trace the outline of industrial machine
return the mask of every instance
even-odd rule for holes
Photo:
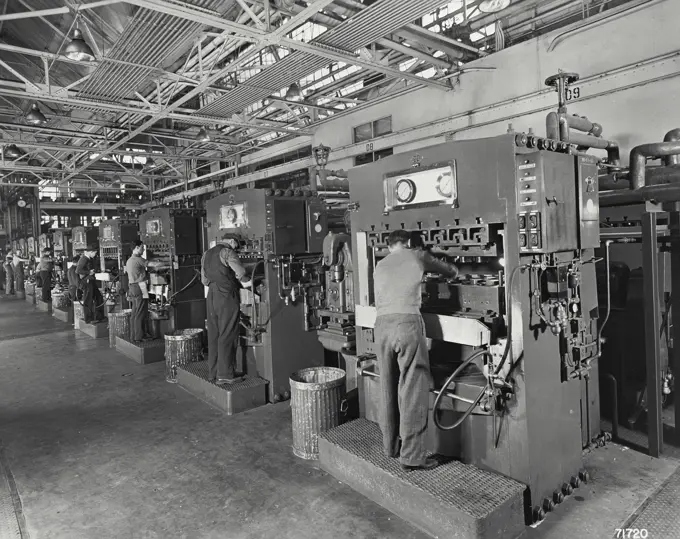
[[[458,265],[461,274],[454,280],[428,274],[423,284],[423,314],[427,337],[433,341],[429,356],[435,385],[431,393],[431,450],[520,481],[529,487],[524,511],[528,522],[538,520],[577,485],[583,476],[582,448],[599,433],[598,361],[600,346],[594,248],[599,247],[598,171],[595,157],[571,153],[569,145],[513,133],[492,138],[448,143],[419,150],[417,154],[401,154],[349,171],[357,355],[360,359],[359,394],[362,416],[378,422],[380,369],[375,357],[374,328],[376,318],[373,273],[377,263],[388,254],[387,239],[392,230],[407,230],[423,248]]]
[[[119,308],[127,308],[127,300],[122,292],[125,288],[124,284],[126,280],[125,269],[125,264],[132,253],[134,242],[139,236],[139,223],[137,219],[122,218],[118,219],[110,219],[102,221],[99,226],[99,252],[101,268],[101,272],[96,274],[96,279],[102,283],[107,297],[115,297]]]
[[[161,338],[164,333],[181,329],[204,327],[206,315],[204,292],[200,279],[201,259],[203,252],[203,211],[191,209],[157,208],[142,214],[139,219],[139,229],[142,240],[146,246],[150,284],[149,316],[151,329],[154,337]]]
[[[236,234],[242,241],[239,257],[254,281],[253,290],[242,290],[241,305],[245,328],[242,338],[243,361],[242,370],[251,376],[256,375],[268,381],[268,397],[270,402],[276,402],[290,397],[289,375],[301,368],[324,365],[324,351],[315,333],[320,326],[316,313],[323,301],[324,271],[322,265],[323,240],[335,222],[323,201],[308,191],[258,190],[245,189],[221,195],[206,202],[209,247],[228,234]]]
[[[26,244],[27,254],[29,259],[31,258],[35,259],[39,254],[39,250],[34,237],[30,235],[26,240]]]
[[[74,254],[82,254],[90,245],[94,251],[99,251],[99,231],[97,227],[91,227],[80,226],[72,228],[72,245]]]
[[[41,256],[45,249],[53,249],[53,233],[44,233],[39,236],[39,253]]]
[[[55,267],[61,268],[60,275],[61,285],[68,285],[67,272],[67,262],[72,258],[71,229],[58,229],[53,231],[53,253],[55,261]]]

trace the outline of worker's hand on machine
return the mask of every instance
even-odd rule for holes
[[[243,282],[241,283],[244,288],[251,288],[253,283],[252,284],[252,280],[247,280],[249,281]]]

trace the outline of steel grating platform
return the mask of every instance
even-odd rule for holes
[[[15,508],[15,504],[7,474],[3,467],[2,463],[0,463],[0,539],[22,539],[21,529]]]
[[[97,339],[108,338],[108,329],[106,321],[100,322],[96,324],[88,323],[81,319],[76,326],[76,330],[77,329],[91,337]]]
[[[56,307],[52,308],[52,316],[57,319],[67,323],[74,324],[74,317],[73,310],[70,306],[68,310],[63,310]]]
[[[136,362],[143,365],[153,363],[164,361],[165,345],[164,339],[158,339],[150,341],[143,341],[139,343],[134,343],[127,339],[120,337],[116,337],[116,350]]]
[[[626,522],[620,529],[627,530],[639,530],[645,537],[654,538],[665,538],[680,537],[680,469],[677,469],[661,486]]]
[[[38,298],[36,300],[36,307],[38,311],[47,312],[45,313],[51,314],[53,309],[52,301],[46,302],[45,303],[42,299]]]
[[[226,385],[218,385],[214,382],[208,381],[208,361],[200,361],[181,366],[177,369],[177,383],[185,390],[204,401],[217,407],[228,415],[232,415],[252,409],[266,404],[266,393],[268,382],[260,377],[246,377],[242,382]]]
[[[525,530],[524,505],[525,484],[454,461],[443,463],[433,470],[402,471],[398,460],[384,456],[382,449],[382,436],[378,425],[365,419],[358,419],[321,434],[319,438],[319,454],[321,467],[336,478],[413,525],[435,537],[450,539],[511,539],[520,535]]]

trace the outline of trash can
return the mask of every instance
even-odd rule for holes
[[[74,315],[74,319],[75,321],[84,319],[84,307],[80,300],[76,299],[73,303]]]
[[[308,460],[318,460],[318,434],[340,425],[341,414],[346,411],[345,390],[346,373],[341,369],[329,367],[313,367],[298,371],[290,376],[293,441],[293,452],[296,456]]]
[[[202,360],[203,340],[203,330],[198,328],[179,330],[165,336],[165,353],[166,367],[165,369],[166,381],[173,383],[177,383],[177,371],[179,367],[194,362]]]
[[[69,306],[69,297],[63,292],[53,292],[52,297],[53,307],[64,311],[68,310]]]
[[[129,340],[130,336],[130,327],[131,309],[125,309],[120,312],[114,313],[109,313],[108,317],[109,325],[109,332],[110,346],[114,347],[116,343],[116,337],[120,337]]]

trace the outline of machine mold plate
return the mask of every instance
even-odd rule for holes
[[[108,338],[108,328],[105,322],[101,322],[97,324],[93,324],[84,322],[84,320],[79,320],[76,329],[78,329],[82,332],[95,339]]]
[[[202,400],[217,407],[228,415],[232,415],[252,409],[266,404],[266,397],[267,381],[258,377],[246,377],[242,382],[221,386],[208,381],[208,361],[199,361],[180,366],[177,371],[177,383],[185,390]]]
[[[321,434],[319,438],[319,454],[321,467],[336,478],[413,525],[435,537],[465,539],[515,538],[525,530],[524,507],[524,485],[511,479],[454,461],[443,463],[435,469],[407,472],[402,470],[397,460],[383,455],[381,431],[378,425],[365,419],[358,419]]]
[[[53,306],[51,301],[49,302],[44,302],[42,299],[38,298],[36,300],[36,306],[37,310],[51,314],[53,310]]]
[[[74,316],[72,307],[69,307],[68,310],[64,310],[54,307],[52,310],[52,316],[55,318],[67,323],[74,323]]]
[[[160,339],[149,341],[144,341],[140,343],[134,343],[121,337],[116,337],[116,350],[136,362],[143,365],[153,363],[164,361],[165,344],[164,340]]]

